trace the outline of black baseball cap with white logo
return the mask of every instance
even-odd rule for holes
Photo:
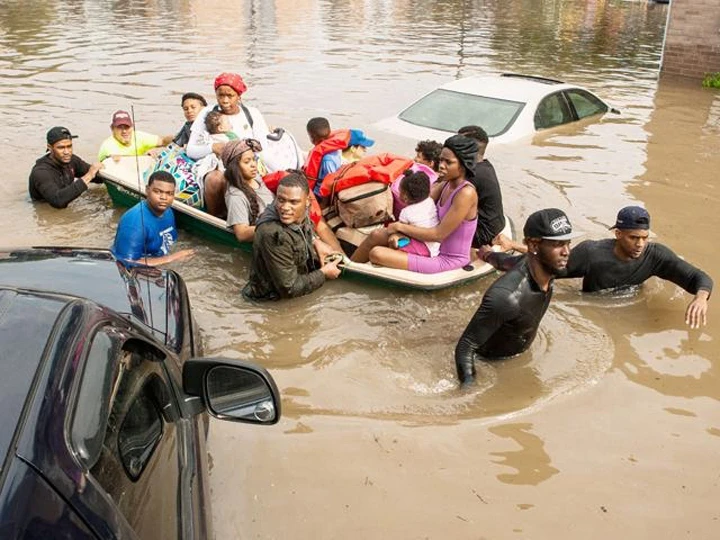
[[[541,210],[535,212],[528,217],[523,230],[525,238],[538,238],[550,240],[569,240],[582,235],[580,232],[573,232],[571,224],[567,216],[562,210],[555,208],[549,208]]]
[[[73,139],[78,137],[76,135],[72,135],[70,131],[66,128],[61,126],[57,126],[50,129],[47,133],[46,138],[47,144],[52,145],[59,141],[69,139]]]

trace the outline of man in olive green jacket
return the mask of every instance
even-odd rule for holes
[[[321,287],[327,279],[336,279],[341,274],[338,265],[341,257],[329,257],[333,250],[315,235],[308,213],[310,203],[307,179],[300,173],[290,173],[279,182],[275,200],[258,218],[253,241],[253,256],[249,280],[243,291],[243,296],[252,300],[273,300],[303,296]]]

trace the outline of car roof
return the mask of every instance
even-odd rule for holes
[[[0,368],[3,374],[0,378],[0,411],[0,463],[5,463],[13,441],[18,423],[21,417],[47,343],[59,315],[71,299],[67,297],[0,288]]]
[[[172,271],[146,267],[126,267],[115,258],[109,250],[99,249],[52,247],[37,247],[20,249],[0,249],[0,285],[64,294],[89,299],[137,322],[164,338],[166,329],[166,285],[168,276]]]
[[[440,86],[441,89],[476,95],[486,96],[501,99],[526,103],[532,101],[538,101],[544,96],[559,90],[576,87],[557,80],[528,75],[512,74],[503,74],[496,76],[475,76],[459,79]]]

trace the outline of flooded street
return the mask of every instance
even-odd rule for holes
[[[635,296],[582,296],[579,279],[560,282],[534,345],[520,357],[478,368],[480,385],[469,393],[458,390],[453,357],[454,345],[494,277],[451,290],[423,293],[387,289],[341,278],[309,296],[271,305],[249,305],[239,295],[249,273],[250,256],[181,231],[180,247],[195,247],[195,259],[175,266],[186,280],[208,355],[257,360],[271,371],[283,395],[283,420],[271,429],[213,422],[210,433],[214,524],[217,538],[487,539],[518,538],[717,538],[720,534],[720,407],[720,309],[711,298],[708,327],[689,331],[683,313],[692,296],[672,284],[652,278]],[[697,83],[658,77],[668,6],[643,1],[597,0],[248,0],[233,2],[183,0],[5,1],[0,9],[0,139],[8,155],[0,191],[0,244],[109,247],[122,209],[113,208],[104,186],[95,186],[63,211],[28,201],[27,178],[32,164],[44,152],[47,128],[62,124],[78,135],[74,152],[92,162],[116,109],[134,109],[138,130],[175,134],[183,122],[179,96],[191,90],[212,98],[212,80],[221,71],[240,71],[250,89],[242,99],[261,110],[269,124],[288,128],[307,147],[304,125],[311,116],[328,116],[332,126],[360,128],[377,141],[374,149],[413,156],[416,142],[382,133],[372,126],[434,87],[462,76],[517,71],[561,79],[589,88],[620,110],[596,123],[561,128],[529,142],[487,149],[502,185],[506,212],[519,230],[528,214],[542,207],[560,206],[587,238],[607,238],[619,207],[640,203],[652,214],[654,238],[720,280],[720,253],[713,243],[720,225],[717,173],[720,168],[720,94]]]

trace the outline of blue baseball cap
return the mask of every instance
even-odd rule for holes
[[[650,216],[645,208],[638,206],[628,206],[623,208],[618,212],[616,222],[610,229],[629,230],[648,230],[650,227]]]
[[[369,138],[367,138],[362,130],[350,129],[350,138],[348,146],[357,146],[370,147],[374,145],[375,141]]]

